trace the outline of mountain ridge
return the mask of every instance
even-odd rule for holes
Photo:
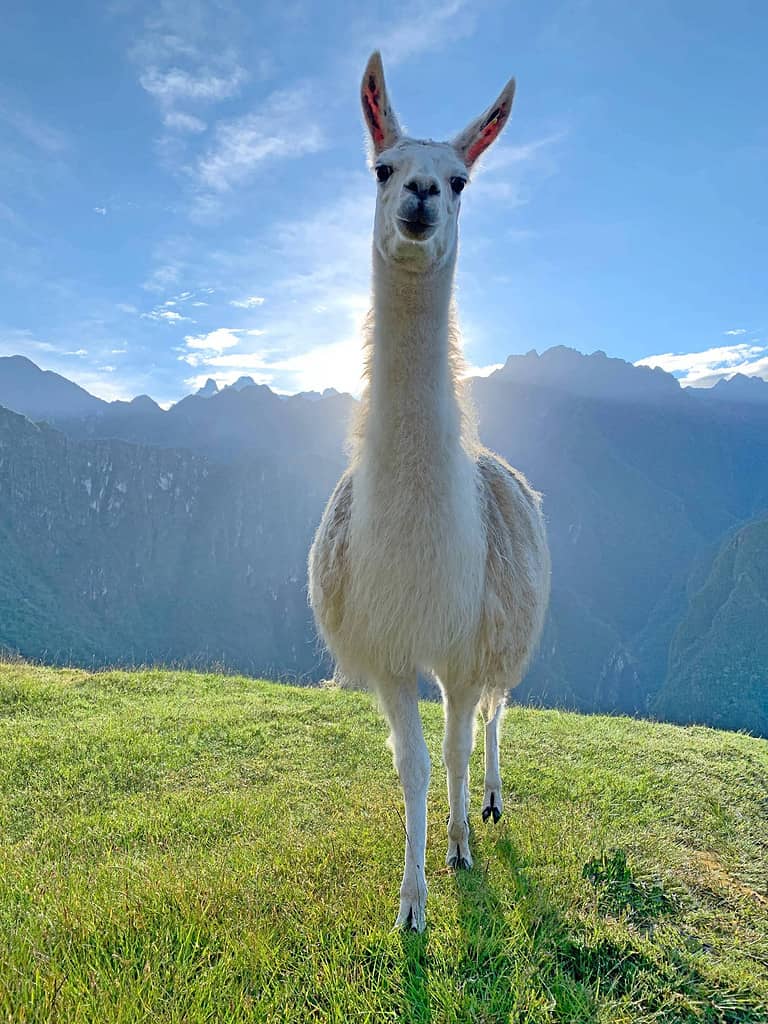
[[[86,624],[83,650],[87,663],[108,663],[140,640],[153,658],[192,656],[241,671],[298,674],[319,680],[331,667],[320,654],[305,599],[306,551],[328,495],[344,464],[346,431],[356,403],[350,395],[285,399],[262,384],[205,397],[190,394],[166,412],[149,400],[110,404],[102,414],[61,420],[33,430],[14,425],[16,443],[0,444],[0,532],[19,572],[0,576],[0,643],[38,658],[44,646],[35,617],[62,632],[80,615]],[[504,373],[470,380],[482,441],[520,469],[543,495],[553,560],[552,603],[541,647],[516,700],[589,710],[653,715],[658,700],[668,718],[679,712],[674,694],[689,685],[676,655],[676,634],[691,615],[691,595],[718,549],[745,524],[768,514],[768,406],[703,399],[654,374],[599,354],[594,358],[558,352],[558,387],[542,384],[542,357],[523,356]],[[130,517],[118,527],[108,508],[93,510],[90,528],[71,535],[67,510],[83,507],[84,463],[95,466],[91,487],[112,495],[109,464],[122,467],[139,490],[157,493],[159,458],[177,466],[180,506],[157,519],[166,499],[134,506]],[[731,674],[711,708],[735,702],[734,727],[763,730],[762,705],[768,710],[768,653],[754,702],[738,717],[741,675]],[[65,568],[57,579],[40,555],[52,536],[78,553],[79,592],[73,596]],[[84,570],[107,573],[126,607],[106,622]],[[564,390],[561,370],[581,358],[582,388]],[[584,391],[620,375],[625,398]],[[734,635],[719,637],[724,657],[745,666]],[[119,581],[134,579],[125,566],[141,566],[140,599]],[[190,520],[181,507],[202,493],[208,504]],[[178,557],[173,527],[191,548],[189,567]],[[35,493],[21,508],[14,494],[20,480]],[[248,605],[259,608],[260,624],[241,618]],[[165,647],[157,637],[156,622],[164,622]],[[33,609],[23,623],[16,621],[20,607]],[[710,643],[709,664],[721,657]],[[132,630],[120,632],[122,622],[134,622]],[[143,605],[155,610],[144,620]]]

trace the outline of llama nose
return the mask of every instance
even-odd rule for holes
[[[435,196],[440,194],[440,186],[434,178],[413,178],[404,185],[406,190],[416,195],[420,200],[424,200],[429,196]]]

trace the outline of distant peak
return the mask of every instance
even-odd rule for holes
[[[18,354],[0,358],[0,363],[26,369],[31,368],[40,373],[45,372],[40,367],[27,357]]]
[[[549,348],[540,354],[534,348],[523,355],[510,355],[501,369],[490,377],[554,388],[564,392],[595,398],[639,400],[667,396],[680,391],[680,385],[673,376],[661,370],[635,366],[623,359],[609,356],[601,349],[587,355],[565,344]]]
[[[201,387],[196,393],[197,396],[204,397],[210,397],[219,393],[218,383],[213,378],[208,378],[204,386]]]
[[[137,396],[131,400],[130,404],[137,407],[146,407],[159,408],[158,404],[149,396],[145,394]]]
[[[249,387],[255,387],[256,383],[252,377],[243,375],[238,378],[235,382],[228,386],[225,390],[229,389],[239,391]]]
[[[105,407],[105,403],[72,381],[53,371],[43,369],[26,357],[17,354],[9,357],[0,357],[0,404],[33,420],[48,420],[72,418],[96,412]]]
[[[729,378],[721,378],[709,391],[713,397],[736,401],[752,401],[763,402],[768,401],[768,381],[758,376],[751,376],[741,373],[737,373]]]

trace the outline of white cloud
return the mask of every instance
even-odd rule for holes
[[[195,321],[171,309],[157,308],[149,312],[141,314],[141,318],[159,321],[163,321],[170,324],[175,324],[183,321],[194,323]],[[168,303],[163,304],[168,306]]]
[[[178,111],[169,111],[164,115],[163,122],[165,126],[171,129],[192,134],[199,134],[203,132],[207,129],[207,123],[198,117]]]
[[[195,336],[191,335],[185,336],[184,341],[187,348],[201,350],[212,353],[221,352],[227,349],[234,347],[240,343],[239,335],[245,333],[242,329],[226,328],[219,328],[205,334]]]
[[[289,356],[276,356],[273,350],[239,353],[231,353],[206,356],[204,360],[185,358],[191,366],[207,366],[205,372],[186,380],[190,387],[201,387],[209,376],[221,386],[231,383],[242,375],[251,375],[259,383],[267,384],[279,391],[292,393],[310,390],[324,390],[329,387],[358,394],[361,388],[362,366],[362,350],[360,338],[355,335],[342,341],[314,347],[302,353]],[[261,371],[257,376],[253,371]]]
[[[239,308],[247,309],[254,308],[263,304],[265,301],[264,297],[258,296],[252,296],[242,300],[231,300],[230,305]]]
[[[723,333],[726,335],[733,336],[737,336],[746,334],[747,330],[743,328],[734,329],[728,330]]]
[[[104,207],[94,207],[92,211],[100,215],[105,216],[108,210]]]
[[[693,353],[668,353],[646,357],[636,362],[636,366],[659,367],[677,376],[682,386],[709,386],[724,378],[728,378],[737,373],[753,376],[761,376],[768,377],[768,347],[762,343],[739,343],[727,346],[720,346]]]
[[[215,142],[199,160],[195,169],[196,176],[203,187],[218,192],[224,192],[247,179],[266,159],[279,157],[294,158],[318,151],[326,145],[323,133],[316,123],[312,92],[306,85],[292,89],[273,93],[266,102],[262,110],[228,122],[222,122],[216,127]]]
[[[502,368],[503,364],[501,363],[495,363],[482,366],[471,365],[467,365],[462,376],[466,378],[473,377],[485,377]]]
[[[14,355],[19,354],[23,355],[30,350],[37,352],[58,352],[57,347],[50,342],[37,339],[29,329],[0,328],[0,355]]]
[[[369,48],[379,47],[389,67],[425,52],[439,49],[448,43],[473,34],[478,14],[467,0],[449,0],[438,5],[426,0],[420,3],[408,5],[406,16],[399,21],[387,26],[378,26],[375,33],[370,31]]]
[[[178,262],[174,260],[168,260],[156,268],[149,277],[142,285],[144,289],[154,292],[161,292],[166,291],[171,285],[177,285],[180,279],[182,271],[182,265]]]
[[[248,76],[242,67],[235,65],[229,72],[222,74],[203,69],[194,73],[175,67],[165,70],[154,67],[150,67],[141,74],[139,80],[143,88],[165,106],[169,106],[180,100],[194,100],[208,102],[214,102],[236,96]]]
[[[556,164],[552,149],[565,135],[559,131],[519,145],[501,143],[489,149],[473,172],[472,179],[466,193],[468,203],[472,204],[477,198],[503,203],[505,208],[525,205],[528,200],[523,183],[534,172],[538,180],[555,172]]]

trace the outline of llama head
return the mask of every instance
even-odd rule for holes
[[[374,228],[374,243],[384,261],[406,266],[415,271],[423,271],[446,264],[455,257],[458,233],[457,227],[461,193],[468,181],[472,165],[500,134],[510,114],[515,88],[514,78],[509,81],[493,104],[451,142],[412,139],[402,134],[387,94],[380,54],[376,51],[370,58],[364,74],[361,89],[362,107],[372,146],[372,163],[377,181],[377,198]]]

